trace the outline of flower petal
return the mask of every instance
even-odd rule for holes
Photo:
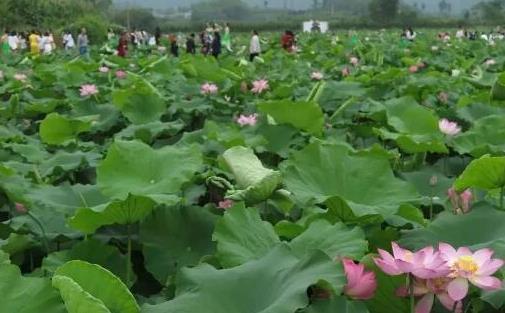
[[[448,310],[452,312],[454,309],[454,308],[456,301],[455,301],[446,293],[441,293],[436,295],[441,304]]]
[[[477,276],[475,277],[471,277],[470,280],[473,284],[482,289],[487,291],[500,289],[502,285],[502,283],[498,278],[491,276]]]
[[[488,276],[493,274],[497,271],[503,266],[505,262],[503,260],[499,259],[491,259],[485,263],[481,265],[480,264],[479,270],[475,273],[479,276]]]
[[[430,294],[426,294],[417,304],[415,309],[415,313],[430,313],[434,302],[434,296],[431,292]]]
[[[464,278],[457,278],[450,282],[447,289],[449,295],[453,300],[458,301],[459,301],[466,297],[466,296],[468,292],[468,280]]]
[[[456,250],[450,245],[446,243],[440,243],[439,246],[439,250],[441,254],[441,256],[444,260],[448,261],[457,257],[456,252]]]

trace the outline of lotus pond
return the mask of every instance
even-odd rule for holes
[[[414,43],[400,42],[397,31],[361,31],[354,40],[342,34],[338,40],[330,35],[300,36],[298,54],[283,52],[276,34],[262,37],[265,53],[252,63],[246,61],[247,36],[237,37],[236,51],[216,59],[184,55],[177,60],[160,52],[137,51],[125,59],[94,50],[89,61],[61,54],[33,59],[16,54],[0,66],[0,190],[0,313],[309,313],[502,312],[505,308],[504,267],[505,245],[505,41],[437,41],[435,31],[422,31]]]

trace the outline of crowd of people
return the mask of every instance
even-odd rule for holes
[[[152,34],[144,30],[123,31],[118,34],[111,29],[108,30],[107,38],[113,53],[121,57],[127,57],[130,49],[145,48],[165,52],[169,47],[169,53],[175,57],[179,56],[181,46],[188,55],[200,53],[206,56],[214,56],[217,60],[223,52],[228,53],[233,53],[231,26],[227,23],[222,26],[215,23],[209,23],[199,34],[191,33],[184,37],[173,34],[163,35],[160,28],[156,28]],[[1,49],[1,56],[6,56],[28,52],[33,56],[53,54],[57,48],[61,48],[69,54],[77,54],[88,58],[90,41],[84,27],[75,38],[71,31],[65,31],[56,41],[52,31],[41,32],[34,30],[29,33],[18,33],[14,31],[6,31],[0,39]],[[249,54],[251,62],[262,54],[262,43],[258,31],[252,31],[249,43]],[[292,31],[286,30],[279,41],[283,49],[289,52],[297,52],[296,37]]]

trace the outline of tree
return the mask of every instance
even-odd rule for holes
[[[399,5],[399,0],[372,0],[369,6],[369,10],[371,18],[375,21],[384,24],[388,24],[392,22],[396,17],[398,13]]]

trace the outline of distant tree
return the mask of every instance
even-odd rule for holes
[[[373,20],[377,22],[387,24],[393,21],[398,14],[399,4],[399,0],[373,0],[370,2],[369,9],[370,15]]]
[[[450,3],[445,0],[441,0],[439,3],[439,12],[442,14],[449,14],[451,10],[451,6]]]
[[[504,18],[505,0],[494,0],[489,2],[485,1],[481,2],[474,6],[473,9],[484,21],[489,22],[501,22]]]
[[[240,0],[212,0],[210,1],[202,2],[192,5],[192,20],[200,22],[204,21],[233,20],[247,20],[250,10],[248,6],[244,2]]]

